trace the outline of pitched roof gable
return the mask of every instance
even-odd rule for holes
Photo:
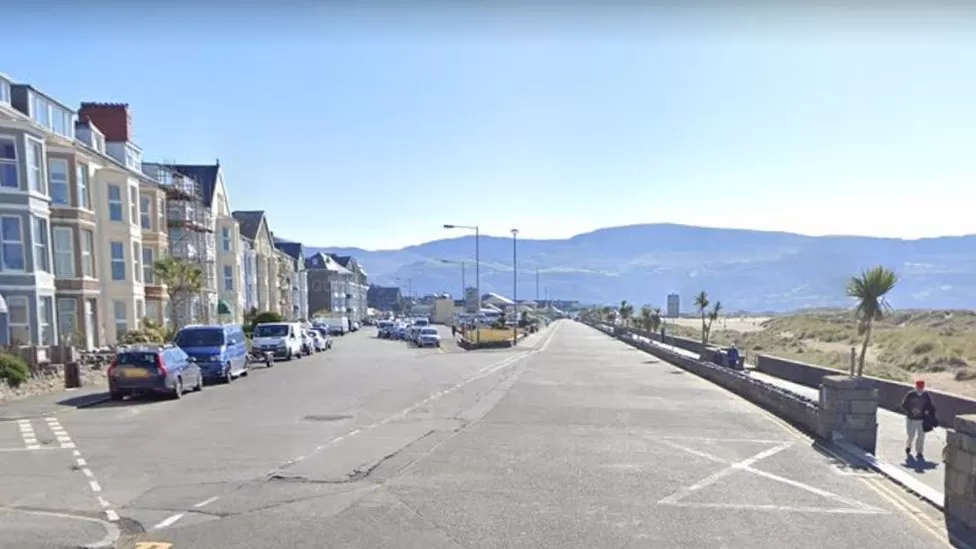
[[[304,254],[304,248],[301,243],[288,241],[277,238],[274,238],[274,246],[294,259],[304,262],[305,261]]]
[[[265,212],[261,211],[234,211],[232,214],[233,218],[238,221],[241,234],[247,238],[252,240],[256,240],[262,225],[262,221],[266,223],[265,218]]]
[[[214,165],[189,165],[177,164],[169,166],[182,174],[193,179],[198,183],[199,187],[200,197],[207,208],[212,207],[220,169],[219,162]]]

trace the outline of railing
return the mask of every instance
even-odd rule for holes
[[[171,202],[167,208],[167,220],[170,222],[179,222],[197,225],[206,227],[210,227],[213,222],[213,216],[211,210],[202,205],[180,204],[175,204]]]

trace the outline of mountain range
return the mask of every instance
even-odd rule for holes
[[[888,299],[895,308],[976,308],[976,235],[910,240],[855,236],[806,236],[792,233],[698,227],[672,224],[644,224],[601,229],[560,240],[518,239],[518,298],[568,299],[595,304],[610,304],[625,299],[632,303],[665,306],[667,293],[676,292],[682,296],[682,311],[692,311],[692,296],[705,289],[713,301],[721,300],[725,309],[759,312],[783,312],[812,307],[846,307],[852,304],[845,296],[846,281],[862,270],[880,264],[897,271],[901,281]],[[475,239],[474,235],[433,241],[396,250],[371,251],[357,248],[311,247],[309,254],[321,251],[354,256],[364,267],[372,284],[397,285],[415,295],[441,292],[460,295],[462,260],[468,286],[475,286]],[[511,238],[482,236],[480,242],[481,290],[511,296],[513,281],[513,246]]]

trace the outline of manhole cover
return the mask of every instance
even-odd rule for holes
[[[339,421],[349,419],[353,416],[347,415],[309,415],[304,417],[305,420],[312,421],[319,421],[326,422]]]

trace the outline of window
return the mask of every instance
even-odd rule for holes
[[[57,300],[58,330],[61,339],[70,341],[75,339],[76,334],[78,334],[78,300],[71,298],[61,298]]]
[[[140,321],[146,317],[145,302],[141,299],[136,299],[136,319],[138,323]]]
[[[32,113],[34,120],[46,128],[50,128],[51,124],[50,110],[48,102],[42,97],[35,93],[32,93]]]
[[[21,218],[16,216],[4,216],[0,218],[0,256],[2,256],[2,261],[3,269],[9,271],[21,271],[25,270],[24,244],[23,239]]]
[[[166,221],[165,217],[166,207],[163,196],[158,198],[156,206],[157,218],[157,231],[163,231],[166,226]]]
[[[161,322],[160,309],[160,302],[155,300],[147,300],[145,304],[146,308],[146,317],[156,322]]]
[[[110,242],[111,260],[111,275],[113,281],[125,281],[125,270],[124,247],[123,242]]]
[[[104,154],[106,151],[106,147],[104,135],[100,134],[94,134],[93,137],[94,148],[99,152]]]
[[[151,207],[151,200],[149,196],[144,195],[140,195],[139,199],[140,205],[140,211],[141,227],[148,230],[152,230]]]
[[[64,159],[52,159],[48,159],[48,168],[49,184],[51,195],[51,200],[53,204],[66,205],[70,205],[69,183],[68,172],[68,162]]]
[[[6,299],[8,307],[8,319],[11,344],[16,345],[26,345],[31,343],[31,334],[29,308],[29,303],[27,298],[23,296],[11,296]]]
[[[43,346],[54,344],[54,336],[52,312],[52,303],[53,299],[50,297],[41,297],[38,302],[38,323],[40,339],[39,344]]]
[[[154,263],[154,251],[152,248],[144,246],[142,250],[143,275],[144,283],[147,284],[155,284]]]
[[[0,102],[8,104],[11,102],[11,92],[10,83],[4,80],[0,79]]]
[[[94,238],[93,231],[81,229],[81,252],[82,276],[90,278],[95,278],[95,265],[93,253],[94,243]]]
[[[234,291],[234,284],[233,267],[229,265],[225,265],[223,268],[224,286],[224,291]]]
[[[71,113],[61,108],[52,105],[51,110],[52,123],[51,128],[53,132],[66,137],[73,138],[74,136],[74,132],[73,117]]]
[[[5,137],[0,137],[0,187],[6,188],[19,189],[20,185],[18,174],[18,161],[17,156],[16,143],[13,139]]]
[[[77,203],[79,207],[86,209],[91,209],[89,182],[89,168],[87,164],[81,163],[76,163]]]
[[[48,221],[37,217],[31,217],[33,237],[33,257],[34,263],[33,267],[35,271],[39,271],[50,272],[48,242]]]
[[[42,143],[36,140],[27,138],[27,167],[28,189],[41,194],[47,194],[46,184],[43,171],[44,166],[44,153]]]
[[[130,186],[129,200],[130,208],[130,219],[129,217],[131,223],[136,223],[139,218],[139,196],[138,191],[136,187]]]
[[[72,228],[68,227],[53,227],[52,231],[54,255],[54,274],[59,277],[68,277],[73,278],[77,276],[76,269],[74,249],[74,232]]]
[[[126,304],[124,301],[113,301],[114,316],[114,320],[117,338],[127,331],[128,327]]]
[[[136,282],[142,282],[142,254],[140,244],[136,242],[132,242],[133,278]]]
[[[223,250],[228,253],[231,249],[230,229],[226,227],[223,227],[221,233]]]
[[[110,185],[108,187],[108,196],[110,220],[113,221],[123,221],[123,211],[121,189],[118,185]]]

